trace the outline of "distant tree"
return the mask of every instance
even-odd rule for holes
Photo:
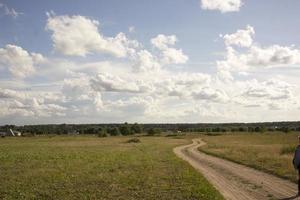
[[[255,127],[254,130],[256,132],[260,132],[261,128],[259,127]]]
[[[213,127],[212,132],[220,132],[222,130],[218,127],[214,128]]]
[[[261,128],[260,126],[260,132],[262,133],[266,132],[267,128],[266,130],[266,127],[262,126]]]
[[[143,129],[141,125],[137,123],[134,123],[131,127],[132,134],[133,133],[139,133],[137,134],[142,133]]]
[[[243,127],[239,127],[239,130],[238,128],[239,132],[243,132],[247,130]]]
[[[222,133],[223,132],[227,132],[227,129],[225,128],[221,128]]]
[[[115,127],[111,129],[110,134],[112,136],[116,136],[121,135],[121,133],[118,127]]]
[[[282,127],[282,131],[285,133],[289,133],[290,132],[290,128],[288,127]]]
[[[254,128],[252,127],[248,127],[248,132],[254,132]]]
[[[131,129],[128,123],[126,122],[127,123],[123,123],[125,124],[120,127],[120,131],[122,135],[131,135],[132,133],[131,134]]]
[[[231,127],[231,132],[237,132],[238,130],[238,128],[234,127],[232,129]]]
[[[205,128],[206,133],[207,132],[211,132],[212,130],[212,129],[208,127],[209,128]]]

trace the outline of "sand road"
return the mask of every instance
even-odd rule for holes
[[[176,155],[191,164],[196,169],[203,174],[210,183],[223,195],[225,199],[232,200],[250,200],[257,199],[255,200],[274,199],[282,200],[295,199],[300,199],[295,196],[297,192],[297,185],[291,182],[271,175],[245,166],[212,156],[206,154],[199,151],[197,148],[206,144],[200,139],[194,139],[192,144],[187,145],[174,148],[173,150]]]

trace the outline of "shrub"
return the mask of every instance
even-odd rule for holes
[[[118,127],[115,127],[111,129],[110,132],[111,136],[116,136],[121,135],[121,133]]]
[[[131,127],[131,132],[134,133],[139,133],[137,134],[142,133],[143,130],[141,129],[143,129],[142,126],[137,123],[134,123]]]
[[[147,133],[149,136],[154,136],[152,135],[160,134],[161,133],[161,129],[156,128],[152,128],[148,130]]]
[[[286,154],[290,154],[294,153],[295,149],[295,147],[291,145],[287,146],[283,146],[280,151],[281,156],[282,155]]]
[[[119,128],[121,129],[119,129],[122,135],[130,135],[131,134],[131,130],[129,125],[127,124],[129,123],[126,123]]]
[[[126,141],[128,142],[125,143],[140,143],[141,142],[140,139],[136,138],[132,138]]]
[[[98,137],[107,137],[108,136],[106,132],[99,132],[98,135]]]

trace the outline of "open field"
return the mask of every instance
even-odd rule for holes
[[[298,143],[297,133],[274,133],[266,133],[262,134],[258,133],[252,134],[245,133],[237,134],[228,134],[217,136],[201,136],[207,144],[199,149],[206,153],[230,160],[239,163],[274,174],[278,176],[286,178],[293,181],[297,181],[297,172],[293,169],[292,161],[294,150]]]
[[[189,139],[174,139],[170,137],[140,137],[141,143],[125,143],[130,137],[119,137],[99,138],[91,136],[56,136],[54,137],[8,138],[0,139],[0,199],[223,199],[219,193],[196,171],[187,163],[176,157],[172,152],[172,148],[179,145],[191,143]]]

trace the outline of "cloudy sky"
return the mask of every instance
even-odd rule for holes
[[[299,120],[300,112],[300,25],[300,0],[210,0],[130,0],[126,1],[116,0],[76,0],[72,1],[60,0],[43,1],[37,0],[0,0],[0,124],[80,123],[139,122],[249,122]]]

